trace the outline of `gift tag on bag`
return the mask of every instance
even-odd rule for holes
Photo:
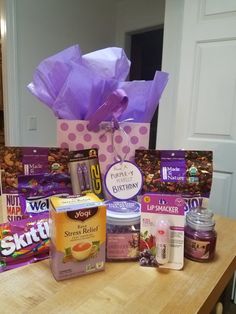
[[[123,161],[117,162],[111,165],[107,172],[106,172],[104,180],[106,189],[112,197],[120,200],[124,200],[131,199],[138,194],[142,187],[142,174],[138,167],[133,163],[124,159]]]

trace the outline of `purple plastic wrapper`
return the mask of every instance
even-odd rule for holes
[[[75,45],[60,52],[42,61],[36,69],[33,77],[33,81],[28,85],[28,89],[41,101],[47,105],[53,112],[55,116],[61,119],[76,120],[90,120],[98,108],[104,104],[111,93],[118,89],[123,89],[129,100],[129,104],[127,109],[118,119],[119,122],[127,119],[134,122],[150,122],[158,105],[160,99],[168,80],[168,73],[157,71],[152,81],[137,81],[125,82],[130,70],[130,62],[122,48],[115,47],[111,47],[92,52],[81,56],[79,45]],[[104,120],[108,121],[113,118],[110,117]]]
[[[74,63],[80,62],[81,54],[79,46],[75,45],[64,50],[48,58],[39,64],[34,74],[33,78],[33,82],[28,86],[31,92],[39,99],[50,107],[56,98],[64,83],[72,68]]]
[[[16,268],[21,266],[39,261],[45,259],[49,257],[49,233],[48,214],[41,214],[34,218],[23,219],[19,221],[7,222],[0,225],[0,272]]]
[[[125,91],[129,99],[129,104],[127,108],[119,118],[120,122],[121,121],[131,118],[133,119],[133,122],[142,122],[147,123],[151,122],[153,116],[158,105],[159,101],[168,81],[168,75],[166,72],[156,71],[153,81],[142,81],[122,82],[119,84],[119,88]]]
[[[90,70],[81,65],[74,65],[74,66],[54,102],[52,103],[51,108],[57,117],[71,120],[76,119],[86,119],[90,115],[92,115],[97,108],[104,102],[106,98],[111,92],[117,88],[118,84],[117,80],[107,79],[103,79],[98,75]]]
[[[29,215],[29,216],[45,212],[49,212],[49,198],[54,195],[71,195],[72,191],[71,178],[69,174],[65,173],[58,173],[54,174],[50,173],[43,173],[45,174],[24,175],[18,177],[18,189],[21,207],[22,212],[25,216]]]

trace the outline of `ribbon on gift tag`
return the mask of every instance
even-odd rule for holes
[[[104,104],[99,107],[91,118],[89,118],[89,122],[86,128],[90,131],[96,131],[99,125],[102,121],[110,119],[111,122],[110,127],[106,127],[104,134],[108,132],[112,132],[112,145],[115,155],[115,159],[118,161],[122,161],[126,159],[127,153],[122,157],[118,153],[115,146],[114,141],[115,132],[118,131],[122,132],[127,138],[127,145],[129,141],[129,136],[125,131],[120,125],[118,119],[121,115],[126,109],[128,105],[128,97],[124,90],[120,89],[117,89],[109,95]],[[129,120],[124,120],[127,121]]]

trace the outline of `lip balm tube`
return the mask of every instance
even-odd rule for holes
[[[82,168],[78,162],[77,167],[77,173],[79,184],[81,191],[84,191],[85,189],[83,174],[83,172]]]
[[[79,165],[79,163],[77,162],[69,162],[69,170],[71,179],[73,194],[81,194],[82,191],[81,190],[80,184],[81,184],[79,179],[80,175],[80,171],[78,167]],[[82,176],[82,173],[81,174]]]
[[[163,217],[161,217],[157,220],[156,225],[156,230],[155,234],[156,238],[156,261],[160,264],[165,264],[169,262],[170,252],[170,225],[168,221],[168,220]]]
[[[84,189],[88,190],[90,189],[90,185],[89,174],[87,167],[85,163],[84,163],[80,165],[82,166],[81,167],[84,179],[84,185],[85,183]]]

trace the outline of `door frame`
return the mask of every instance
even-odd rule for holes
[[[0,0],[0,9],[1,31],[2,62],[3,90],[3,95],[4,125],[5,145],[12,146],[20,146],[20,106],[19,99],[18,78],[18,74],[17,53],[17,49],[16,18],[16,0]]]
[[[176,106],[176,100],[178,95],[179,73],[181,53],[183,20],[184,2],[186,0],[177,0],[179,1],[166,0],[164,26],[163,50],[162,61],[162,70],[170,74],[167,86],[161,98],[159,106],[157,130],[156,148],[161,149],[177,149],[173,134],[173,127],[175,126]],[[172,56],[174,51],[174,57]],[[168,125],[171,127],[166,127]]]

